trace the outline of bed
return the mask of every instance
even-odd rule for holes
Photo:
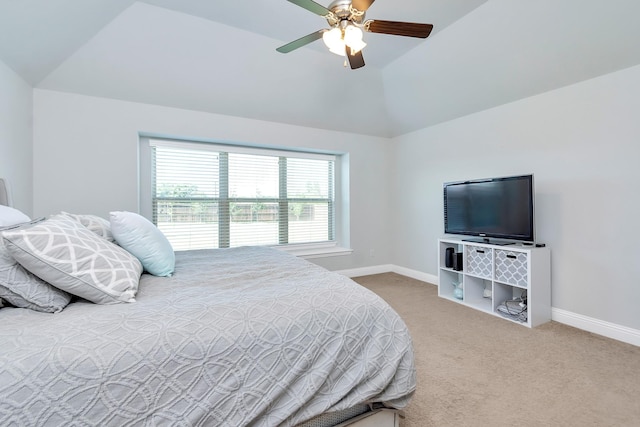
[[[0,425],[201,426],[267,426],[384,425],[398,425],[398,411],[407,405],[415,389],[415,371],[411,336],[399,315],[378,296],[347,278],[279,250],[265,247],[241,247],[237,248],[175,252],[175,268],[169,277],[144,273],[139,276],[134,302],[96,303],[72,295],[68,305],[54,314],[9,306],[0,308]],[[2,231],[6,245],[9,231]]]

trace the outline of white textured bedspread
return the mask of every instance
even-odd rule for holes
[[[230,249],[178,252],[174,277],[162,278],[143,274],[136,304],[98,305],[82,301],[73,303],[58,314],[46,314],[24,309],[0,308],[0,425],[31,426],[246,426],[295,425],[323,412],[343,409],[362,402],[383,402],[398,409],[406,405],[416,386],[411,338],[401,318],[379,297],[349,279],[275,249],[248,247]]]

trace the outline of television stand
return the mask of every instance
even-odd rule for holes
[[[483,242],[478,243],[452,239],[440,239],[438,245],[438,296],[528,327],[534,327],[551,320],[551,294],[550,253],[549,248],[516,245],[508,247]],[[448,255],[451,247],[455,253],[462,253],[462,269],[456,269],[449,267]]]

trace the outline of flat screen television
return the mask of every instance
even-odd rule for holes
[[[534,185],[533,174],[525,175],[443,183],[444,203],[444,223],[445,233],[475,236],[481,237],[480,241],[489,242],[489,238],[534,242]]]

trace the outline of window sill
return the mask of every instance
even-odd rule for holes
[[[353,251],[353,249],[336,246],[303,246],[293,247],[274,246],[274,248],[284,251],[301,258],[306,259],[340,256],[350,255]]]

